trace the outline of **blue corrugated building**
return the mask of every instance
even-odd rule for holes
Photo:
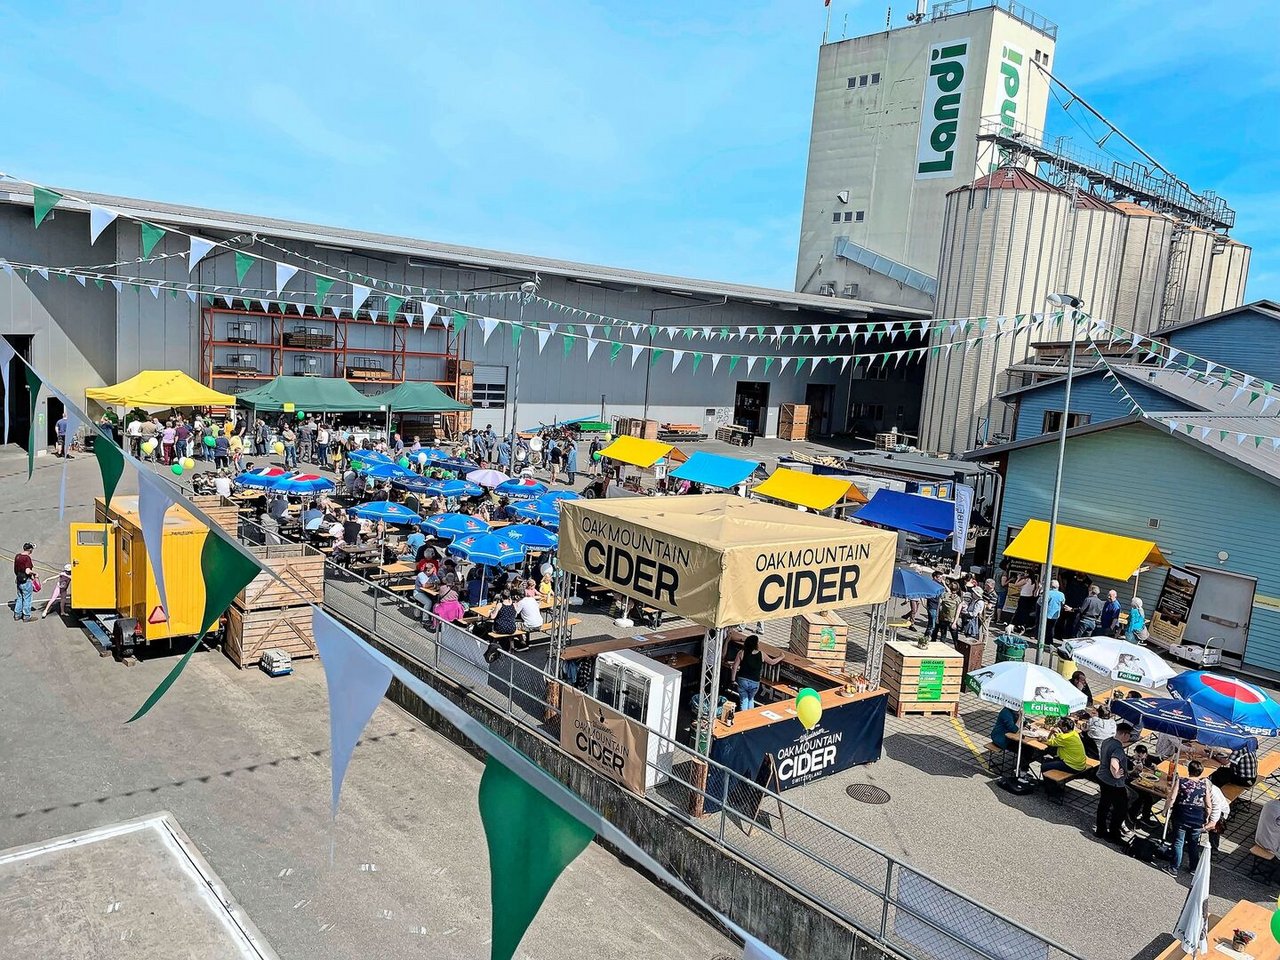
[[[1173,365],[1123,358],[1077,373],[1073,380],[1059,519],[1061,523],[1156,542],[1171,564],[1201,574],[1202,604],[1221,595],[1222,607],[1247,609],[1244,622],[1210,612],[1188,627],[1188,638],[1202,643],[1209,637],[1246,670],[1280,677],[1280,390],[1280,306],[1266,300],[1162,331],[1159,336],[1177,351]],[[993,462],[1005,479],[996,537],[999,556],[1029,518],[1049,519],[1066,379],[1058,377],[1005,393],[1001,398],[1016,408],[1016,432],[1010,442],[973,451],[967,459]],[[1150,615],[1165,577],[1158,567],[1139,576],[1138,590]],[[1123,601],[1132,595],[1132,584],[1099,582],[1103,589],[1116,588]],[[1239,599],[1251,591],[1252,603]]]

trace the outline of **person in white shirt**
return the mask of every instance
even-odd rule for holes
[[[231,497],[233,487],[231,479],[223,473],[219,473],[214,480],[214,485],[216,493],[221,497]]]
[[[1089,718],[1086,725],[1086,752],[1095,759],[1102,744],[1116,733],[1117,721],[1113,718],[1105,705],[1099,705],[1096,715]]]
[[[1209,845],[1214,852],[1218,851],[1221,834],[1226,829],[1226,822],[1230,814],[1230,804],[1220,788],[1210,780],[1207,785],[1210,803],[1210,812],[1204,828],[1208,835]]]
[[[141,421],[136,419],[130,420],[126,428],[126,434],[128,441],[128,452],[135,457],[140,457],[140,446],[142,434]]]
[[[537,597],[523,596],[515,605],[521,628],[527,631],[538,629],[544,625],[544,621]]]
[[[1181,740],[1171,735],[1164,733],[1159,733],[1152,752],[1162,761],[1173,757],[1181,751],[1182,745]]]

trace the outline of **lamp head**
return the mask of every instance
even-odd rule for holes
[[[1059,306],[1068,307],[1078,310],[1082,308],[1084,304],[1083,300],[1070,294],[1062,293],[1052,293],[1046,298],[1049,303]]]

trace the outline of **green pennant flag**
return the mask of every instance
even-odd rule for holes
[[[141,288],[140,284],[132,283],[131,282],[130,287],[133,292],[140,294]]]
[[[655,325],[650,325],[647,329],[649,336],[651,340],[655,337],[658,331],[658,327]]]
[[[69,277],[68,273],[62,272],[54,272],[53,277],[55,280],[66,281]]]
[[[690,327],[686,327],[682,329],[682,333],[686,339],[692,339],[694,335],[694,330]]]
[[[572,335],[566,334],[562,336],[563,342],[563,356],[567,359],[571,354],[576,338]]]
[[[103,290],[105,287],[104,281],[100,278],[95,278],[94,283],[99,290]]]
[[[1195,429],[1194,424],[1185,424],[1185,432],[1189,435],[1193,433],[1194,429]]]
[[[656,363],[659,358],[665,351],[661,349],[652,349],[650,352],[649,363],[651,367],[656,364]]]
[[[510,324],[512,344],[513,348],[518,351],[522,335],[523,329],[522,325],[517,323]]]
[[[940,350],[940,345],[935,345],[930,348],[930,355],[935,358],[939,356]]]
[[[149,257],[157,243],[164,237],[166,231],[162,228],[146,222],[141,222],[141,249],[143,258]]]
[[[1263,438],[1260,436],[1255,436],[1254,438],[1255,444],[1255,448],[1259,447],[1261,443]]]
[[[29,393],[29,419],[28,468],[28,481],[32,477],[34,470],[34,462],[37,445],[37,420],[36,416],[38,397],[42,384],[42,380],[30,366],[24,366],[25,379]]]
[[[759,336],[763,337],[765,333],[765,328],[762,324],[755,327],[756,331]]]
[[[696,374],[699,366],[703,359],[704,355],[703,353],[695,352],[692,355],[692,372]]]
[[[763,364],[763,370],[766,375],[769,373],[771,367],[776,359],[774,356],[765,356]]]
[[[205,603],[201,621],[203,627],[191,646],[127,723],[140,719],[165,695],[181,674],[208,631],[231,604],[235,597],[259,572],[258,565],[214,532],[208,531],[201,552],[201,571],[205,589]]]
[[[1225,441],[1228,435],[1228,431],[1220,431],[1219,435],[1220,441]]]
[[[511,960],[527,930],[561,872],[592,842],[593,832],[491,756],[487,758],[477,800],[488,846],[492,911],[490,960]]]
[[[452,325],[455,332],[464,328],[466,323],[466,315],[460,311],[454,310],[452,318]]]
[[[1269,393],[1275,388],[1272,382],[1263,381],[1262,385],[1264,392]]]
[[[238,285],[243,285],[246,275],[254,264],[256,260],[255,256],[239,251],[235,251],[235,266]]]
[[[1250,399],[1249,403],[1250,405],[1257,400],[1261,393],[1254,391],[1250,391]]]
[[[611,365],[613,365],[625,344],[621,342],[616,342],[611,345],[609,360]]]
[[[100,434],[94,438],[94,455],[99,467],[103,485],[104,503],[110,505],[124,468],[124,457],[118,445]]]
[[[33,202],[34,224],[37,229],[49,213],[63,197],[60,193],[41,187],[33,187]]]
[[[728,371],[731,375],[738,364],[742,359],[742,356],[730,356]]]
[[[317,276],[315,281],[316,291],[315,304],[318,308],[323,306],[325,297],[336,282],[336,280],[326,277]]]
[[[798,325],[793,325],[791,329],[794,335],[798,337],[802,331],[802,327]]]
[[[391,295],[387,295],[386,300],[387,314],[389,322],[394,322],[396,316],[403,306],[405,298]]]

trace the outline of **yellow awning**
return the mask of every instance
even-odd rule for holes
[[[815,510],[825,510],[844,500],[856,503],[866,503],[867,499],[856,486],[846,479],[811,474],[780,467],[770,477],[754,488],[753,492],[763,496]]]
[[[671,444],[625,435],[617,437],[607,446],[600,451],[600,456],[643,468],[651,467],[661,459],[672,454],[675,449]]]
[[[1060,524],[1055,538],[1053,563],[1057,567],[1120,581],[1131,579],[1142,566],[1170,566],[1154,542]],[[1005,556],[1040,563],[1045,563],[1049,526],[1046,521],[1031,518],[1004,551]]]
[[[204,386],[183,372],[176,370],[143,371],[133,377],[114,385],[86,390],[86,397],[103,405],[121,405],[160,409],[175,407],[195,407],[235,404],[235,397]]]

